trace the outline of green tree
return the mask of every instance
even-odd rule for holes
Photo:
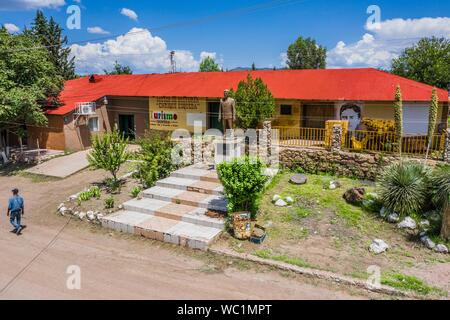
[[[88,156],[89,165],[96,169],[102,169],[110,172],[113,179],[113,185],[117,185],[117,174],[122,164],[128,160],[130,156],[126,149],[129,140],[116,130],[112,131],[112,132],[101,135],[95,135],[92,139],[92,149]]]
[[[121,64],[116,61],[112,70],[112,71],[103,70],[106,75],[123,75],[121,74],[129,75],[133,74],[133,73],[132,69],[128,66],[121,65]]]
[[[232,94],[236,100],[236,115],[240,126],[245,129],[252,128],[256,128],[263,121],[272,117],[275,109],[275,100],[272,94],[264,82],[259,78],[253,79],[249,73],[246,80],[239,82],[236,92],[232,92]]]
[[[23,133],[26,129],[27,125],[46,125],[47,119],[43,112],[43,105],[53,101],[57,101],[57,97],[63,85],[63,80],[52,63],[47,50],[43,49],[24,50],[24,48],[36,47],[35,38],[27,32],[22,34],[12,35],[4,28],[0,28],[0,127],[4,128],[8,127],[18,133]]]
[[[409,48],[405,49],[401,55],[392,61],[391,72],[397,75],[402,76],[440,88],[447,89],[447,87],[450,82],[450,39],[433,37],[431,38],[423,38],[416,44]]]
[[[397,151],[401,154],[402,147],[403,125],[403,107],[401,89],[399,84],[396,89],[394,107],[394,111],[395,131],[396,143],[395,143]]]
[[[208,56],[203,59],[202,60],[199,67],[199,71],[202,72],[216,72],[221,70],[219,66],[216,62],[215,59],[209,56]]]
[[[50,57],[50,61],[54,64],[59,75],[60,75],[67,80],[76,78],[74,57],[70,57],[71,49],[67,46],[68,42],[67,37],[62,34],[63,30],[59,24],[52,17],[48,21],[42,11],[38,10],[34,19],[31,30],[26,30],[25,33],[30,33],[35,36],[41,45],[45,46],[49,53]]]
[[[287,66],[291,69],[322,69],[326,68],[326,63],[327,49],[317,44],[314,39],[300,37],[288,47],[287,56]]]

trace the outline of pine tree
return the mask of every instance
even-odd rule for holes
[[[396,89],[394,108],[395,133],[396,141],[396,146],[397,150],[401,155],[402,146],[403,124],[402,125],[403,117],[403,110],[402,97],[400,85],[398,85]]]
[[[68,41],[67,37],[62,35],[63,30],[59,24],[52,17],[48,21],[42,11],[38,10],[32,24],[31,33],[35,36],[42,45],[46,47],[49,53],[51,62],[54,64],[59,74],[66,80],[76,78],[74,57],[70,58],[70,49],[67,45]]]

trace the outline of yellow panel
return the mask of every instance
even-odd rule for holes
[[[197,118],[194,114],[198,114],[199,118],[204,118],[203,125],[203,131],[206,127],[207,115],[207,104],[205,99],[186,97],[150,97],[149,100],[150,120],[149,118],[150,129],[169,131],[177,129],[186,129],[190,131],[194,130],[193,126],[187,124],[189,115],[193,118]]]

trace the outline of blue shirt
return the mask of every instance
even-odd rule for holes
[[[8,207],[11,212],[15,212],[20,210],[23,209],[24,203],[24,202],[23,198],[17,195],[15,196],[14,196],[9,199]]]

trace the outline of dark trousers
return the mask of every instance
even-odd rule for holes
[[[15,211],[10,213],[10,222],[13,226],[15,230],[18,230],[21,226],[21,211]]]

